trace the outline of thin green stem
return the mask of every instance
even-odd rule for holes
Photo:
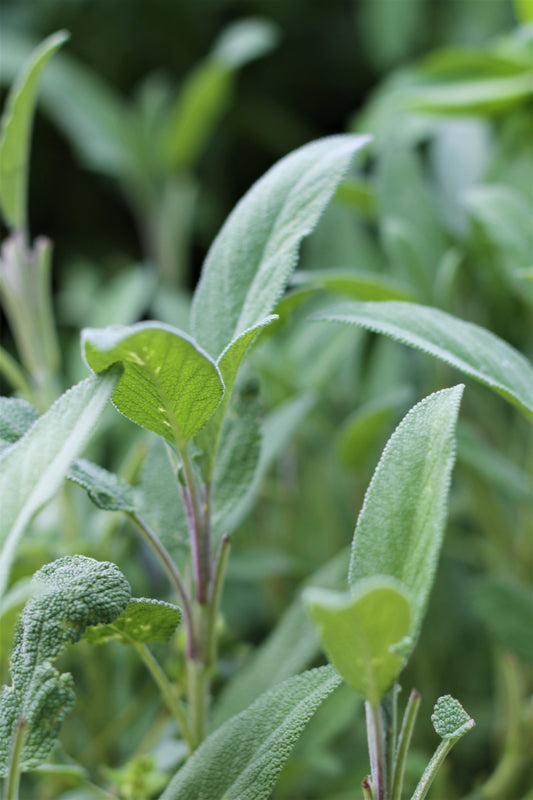
[[[363,800],[375,800],[372,790],[369,776],[366,776],[363,780],[361,786],[363,794]]]
[[[413,732],[420,706],[421,698],[419,693],[415,688],[411,692],[404,714],[401,728],[396,749],[395,748],[392,782],[391,800],[401,800],[404,776],[407,757]]]
[[[448,754],[460,737],[456,737],[442,740],[434,753],[421,778],[410,800],[422,800],[426,797],[430,787],[444,761]]]
[[[207,634],[207,651],[208,657],[207,664],[210,668],[216,663],[217,645],[216,625],[222,593],[226,569],[231,547],[231,540],[229,535],[225,534],[221,540],[216,562],[209,606],[209,614]]]
[[[14,739],[12,745],[6,782],[6,789],[5,800],[18,800],[19,796],[20,774],[20,769],[24,742],[27,730],[26,720],[20,719],[17,725]]]
[[[372,789],[375,800],[387,800],[386,795],[387,780],[385,746],[383,726],[379,705],[373,705],[370,701],[366,701],[365,704],[367,735],[371,771]]]
[[[157,556],[165,571],[182,607],[183,616],[187,632],[187,642],[188,654],[193,655],[196,650],[196,642],[194,632],[192,608],[187,590],[179,572],[170,555],[155,533],[145,521],[135,512],[127,512],[127,516],[132,520],[143,536],[144,539]]]
[[[174,716],[177,722],[183,738],[187,745],[191,753],[194,748],[194,740],[189,728],[187,717],[184,707],[175,696],[173,688],[162,668],[146,645],[131,641],[143,662],[150,672],[160,691],[169,709]]]
[[[0,346],[0,374],[2,374],[8,383],[26,399],[30,401],[33,400],[33,390],[23,370],[18,363],[4,348]]]

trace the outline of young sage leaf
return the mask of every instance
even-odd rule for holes
[[[110,623],[92,626],[85,631],[84,638],[92,644],[102,644],[111,640],[119,641],[124,644],[158,642],[167,643],[174,633],[181,620],[181,611],[177,606],[163,601],[141,598],[131,598],[123,612]]]
[[[116,565],[79,555],[63,557],[41,568],[33,577],[36,593],[26,604],[15,638],[10,667],[12,686],[3,688],[0,698],[0,775],[6,775],[13,741],[21,722],[26,725],[20,768],[24,771],[35,767],[47,758],[57,738],[64,718],[74,703],[73,679],[69,673],[60,674],[53,664],[67,645],[78,641],[88,626],[110,622],[124,610],[131,595],[130,585]]]
[[[349,576],[350,583],[357,585],[358,581],[378,575],[390,575],[406,588],[411,604],[410,636],[414,647],[419,632],[433,580],[443,537],[450,478],[455,459],[455,428],[463,386],[459,385],[431,395],[420,402],[408,412],[387,443],[366,494],[363,506],[358,519],[353,540]]]
[[[83,449],[94,429],[98,419],[114,389],[118,378],[115,372],[97,376],[93,376],[77,384],[60,397],[31,427],[24,436],[0,455],[0,496],[2,500],[2,513],[0,519],[0,598],[4,594],[11,565],[22,533],[34,515],[58,490],[76,456]]]
[[[436,733],[444,739],[458,738],[474,726],[474,721],[466,711],[458,700],[449,695],[445,695],[438,698],[433,710],[431,720]]]
[[[482,327],[462,320],[438,309],[411,303],[394,302],[368,303],[353,301],[330,307],[313,315],[311,319],[318,320],[343,322],[360,326],[388,336],[395,340],[426,352],[442,360],[493,389],[523,411],[529,418],[533,420],[533,368],[525,357],[501,339]]]
[[[281,771],[304,727],[325,698],[340,684],[342,678],[330,667],[320,667],[282,682],[263,695],[247,709],[229,720],[209,736],[171,781],[159,800],[265,800],[269,797]]]
[[[45,39],[38,48],[34,50],[29,61],[13,87],[8,97],[2,122],[2,131],[0,141],[0,204],[7,224],[17,230],[23,230],[26,224],[28,171],[29,163],[30,139],[38,85],[41,74],[49,59],[69,37],[65,31],[60,31]]]
[[[118,362],[124,369],[113,395],[113,401],[120,412],[142,427],[154,432],[181,448],[193,435],[199,431],[212,414],[223,396],[224,386],[217,365],[196,343],[193,339],[177,329],[162,323],[143,322],[128,326],[113,326],[103,329],[85,329],[82,333],[82,352],[89,367],[98,374]]]
[[[392,685],[405,663],[404,654],[410,631],[410,603],[404,588],[399,582],[388,577],[377,576],[359,581],[347,592],[338,592],[322,589],[307,589],[304,595],[310,614],[318,628],[323,647],[330,660],[347,683],[375,707]]]

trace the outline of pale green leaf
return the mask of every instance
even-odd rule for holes
[[[71,467],[67,475],[68,479],[79,485],[87,491],[89,497],[98,508],[110,511],[135,511],[136,505],[133,487],[113,473],[95,464],[84,459],[77,459]]]
[[[484,328],[457,318],[438,309],[411,303],[392,302],[376,303],[366,303],[354,301],[326,309],[313,315],[312,319],[342,322],[358,325],[424,351],[444,361],[493,389],[519,408],[529,417],[533,419],[533,368],[526,358],[504,341]]]
[[[455,458],[455,429],[463,385],[434,393],[421,401],[408,412],[387,443],[366,494],[363,506],[358,519],[353,539],[349,579],[351,584],[376,575],[390,575],[407,588],[411,605],[411,636],[414,644],[418,635],[432,585],[443,538],[450,478]]]
[[[269,19],[250,16],[244,19],[234,22],[225,28],[215,42],[212,53],[214,58],[229,67],[238,68],[252,61],[265,55],[275,47],[279,40],[279,31],[276,25]]]
[[[228,721],[209,736],[172,780],[159,800],[268,800],[283,766],[306,724],[323,701],[339,684],[341,679],[331,667],[322,667],[304,673],[279,684],[261,697],[247,709]]]
[[[8,397],[0,397],[0,441],[7,444],[15,443],[31,426],[37,419],[39,415],[38,411],[29,403],[23,399]]]
[[[323,288],[354,299],[369,301],[406,300],[412,299],[412,294],[407,286],[386,275],[356,271],[318,270],[311,271],[297,271],[292,278],[292,286],[311,286],[318,289]]]
[[[410,603],[404,587],[397,581],[389,577],[377,576],[360,580],[347,592],[338,592],[322,589],[307,589],[304,596],[312,619],[317,626],[323,647],[329,659],[347,683],[367,700],[376,706],[392,685],[405,663],[405,651],[411,629]]]
[[[521,74],[474,79],[465,79],[430,85],[413,91],[406,101],[409,108],[420,112],[459,115],[460,114],[474,115],[478,114],[489,115],[505,112],[520,104],[525,104],[533,93],[532,75],[526,71]]]
[[[83,637],[92,644],[101,644],[114,640],[124,644],[158,642],[165,643],[170,640],[181,620],[181,611],[177,606],[160,600],[140,598],[132,598],[122,613],[109,624],[101,624],[89,627]]]
[[[47,38],[32,54],[29,61],[10,92],[2,120],[2,130],[0,142],[0,198],[2,209],[6,222],[15,229],[20,230],[24,228],[26,223],[28,174],[31,132],[39,80],[42,72],[48,60],[68,38],[68,33],[60,31]]]
[[[177,329],[162,323],[142,322],[128,327],[114,326],[103,329],[85,329],[82,333],[82,352],[89,367],[98,373],[118,362],[124,369],[113,395],[113,401],[120,412],[139,425],[182,447],[193,435],[199,431],[214,411],[224,393],[224,388],[218,368],[208,355],[201,350],[193,339]]]
[[[282,159],[253,186],[235,208],[210,248],[194,298],[192,310],[192,330],[197,339],[212,356],[217,357],[244,332],[256,326],[272,312],[296,263],[301,240],[310,233],[346,172],[356,152],[363,148],[370,139],[365,136],[340,135],[313,142]]]
[[[23,437],[5,451],[0,457],[0,498],[2,506],[2,514],[0,520],[0,598],[4,593],[11,565],[22,533],[34,515],[58,490],[74,459],[86,444],[96,425],[98,418],[116,386],[117,374],[106,374],[86,379],[69,390],[58,399],[45,414],[38,419]]]

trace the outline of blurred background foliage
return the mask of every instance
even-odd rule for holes
[[[488,328],[533,358],[533,118],[532,113],[533,3],[529,0],[245,0],[127,0],[4,0],[1,21],[2,92],[38,40],[63,27],[72,37],[44,74],[32,152],[30,206],[31,235],[47,234],[54,242],[54,299],[63,352],[61,383],[66,387],[85,374],[78,346],[79,328],[157,318],[187,329],[189,299],[209,244],[240,195],[278,158],[315,137],[349,130],[374,133],[372,153],[358,163],[304,247],[292,290],[279,304],[280,322],[254,351],[241,390],[260,394],[266,447],[254,496],[235,534],[220,630],[222,646],[215,720],[219,722],[246,705],[273,682],[317,662],[320,652],[299,600],[302,582],[341,585],[358,509],[382,447],[404,412],[422,396],[458,380],[456,372],[400,345],[364,332],[306,321],[311,311],[329,298],[406,299],[438,307]],[[533,446],[530,426],[498,397],[469,381],[463,405],[447,538],[432,602],[417,651],[403,679],[404,690],[416,684],[425,700],[410,773],[413,786],[434,744],[428,716],[438,694],[454,693],[477,720],[477,727],[457,749],[432,792],[433,800],[454,800],[477,788],[471,800],[528,800],[532,799],[533,667]],[[139,664],[118,646],[71,657],[80,690],[77,710],[65,727],[69,752],[94,778],[110,781],[123,800],[150,797],[184,752]],[[75,487],[61,499],[64,507],[41,514],[28,538],[14,577],[22,578],[59,553],[74,551],[118,561],[138,594],[166,597],[167,587],[153,562],[118,516],[95,511]],[[368,770],[362,719],[356,698],[343,689],[328,701],[305,732],[274,797],[340,800],[356,795],[358,782]],[[111,411],[91,457],[133,481],[141,480],[147,440]],[[74,771],[31,786],[42,800],[82,798]],[[178,680],[180,665],[172,651],[160,655]],[[9,632],[18,601],[15,595],[12,615],[4,613],[2,632]],[[3,340],[14,353],[8,325],[2,325]],[[146,788],[128,795],[132,784]]]

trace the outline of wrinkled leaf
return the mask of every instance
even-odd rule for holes
[[[92,644],[102,644],[111,640],[115,640],[124,644],[158,642],[164,643],[170,640],[181,620],[181,611],[177,606],[159,600],[140,598],[132,598],[123,612],[109,624],[101,624],[88,628],[85,633],[84,638]]]
[[[357,581],[350,592],[335,592],[323,589],[307,589],[304,595],[311,617],[318,628],[323,647],[329,659],[347,683],[375,707],[392,685],[405,663],[405,650],[410,632],[410,604],[404,588],[399,582],[382,576]]]
[[[209,736],[172,780],[159,800],[267,800],[289,755],[306,724],[323,701],[339,684],[341,680],[332,667],[322,667],[304,673],[279,684],[261,697],[247,709],[228,721]]]
[[[3,213],[7,223],[17,230],[25,228],[27,208],[27,192],[31,129],[33,120],[38,85],[41,74],[48,60],[68,38],[68,34],[62,30],[49,37],[32,53],[31,58],[15,84],[9,95],[2,121],[2,132],[0,142],[0,199]]]
[[[89,367],[98,373],[119,362],[124,369],[113,395],[113,401],[120,412],[139,425],[158,434],[181,448],[207,421],[223,396],[224,388],[217,365],[196,344],[193,339],[180,331],[162,323],[142,322],[128,327],[114,326],[103,329],[85,329],[82,333],[82,352]]]
[[[58,490],[76,456],[86,444],[106,403],[114,390],[117,380],[117,374],[105,374],[84,380],[66,392],[37,420],[23,437],[5,451],[0,457],[0,497],[2,501],[2,514],[0,520],[0,598],[4,593],[11,565],[22,533],[34,515]]]
[[[455,428],[463,386],[459,385],[433,394],[421,401],[408,412],[387,443],[366,494],[363,506],[358,519],[353,539],[349,577],[350,583],[356,585],[359,580],[379,575],[390,575],[407,588],[411,605],[411,634],[413,646],[418,636],[434,577],[443,537],[449,486],[455,455]]]
[[[313,315],[314,320],[336,321],[359,325],[370,330],[387,335],[396,340],[424,351],[444,361],[493,389],[519,408],[529,417],[533,419],[533,368],[526,358],[501,339],[482,327],[462,320],[437,309],[412,303],[389,302],[381,303],[360,303],[355,301],[326,309]]]
[[[370,140],[365,136],[340,135],[313,142],[282,159],[253,186],[235,208],[210,248],[194,298],[192,312],[192,329],[195,336],[211,355],[217,357],[243,332],[258,325],[272,312],[295,265],[301,240],[310,233],[346,172],[353,157]]]

